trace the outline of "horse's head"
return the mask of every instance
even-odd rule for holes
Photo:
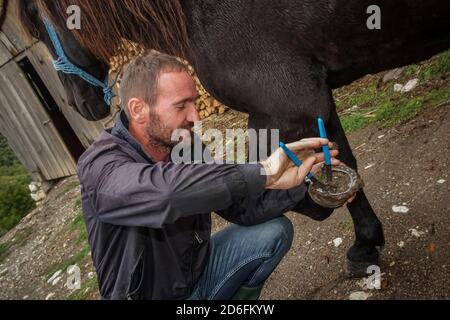
[[[58,71],[58,75],[61,80],[66,92],[68,100],[68,104],[75,108],[78,113],[88,120],[93,121],[100,120],[108,116],[110,112],[110,108],[105,101],[103,89],[92,85],[76,75],[66,74]],[[98,79],[103,81],[108,75],[109,68],[107,64],[97,59],[88,51],[83,48],[76,40],[70,31],[65,28],[57,27],[56,30],[66,56],[76,66]],[[29,34],[45,43],[54,58],[57,58],[57,55],[38,8],[34,0],[18,0],[18,12],[25,31]],[[65,23],[59,23],[58,25],[65,25]]]

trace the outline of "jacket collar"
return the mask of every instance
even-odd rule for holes
[[[129,122],[127,117],[124,111],[121,111],[118,115],[114,126],[111,131],[111,134],[124,141],[129,145],[142,156],[147,160],[152,163],[154,163],[153,159],[144,151],[141,145],[130,133],[128,129],[129,127]]]

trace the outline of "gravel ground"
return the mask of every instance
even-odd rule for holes
[[[450,259],[449,254],[450,234],[449,185],[450,110],[448,105],[424,111],[411,121],[390,129],[366,128],[348,136],[360,164],[360,172],[366,184],[366,194],[385,227],[386,245],[381,256],[381,290],[369,290],[364,280],[348,280],[344,275],[346,250],[351,246],[354,238],[352,221],[346,209],[338,209],[331,218],[324,222],[316,222],[295,213],[288,214],[295,227],[295,237],[293,247],[269,280],[263,292],[262,299],[349,299],[350,295],[361,298],[376,299],[450,299]],[[68,276],[63,263],[74,258],[83,247],[78,240],[79,232],[70,226],[79,213],[76,206],[79,193],[76,177],[71,177],[59,183],[44,204],[29,215],[14,229],[0,239],[0,245],[12,245],[0,261],[0,299],[66,299],[72,291],[66,287]],[[84,285],[81,294],[84,299],[99,298],[89,254],[77,261]],[[231,127],[245,125],[245,118],[235,116],[232,112],[223,117]],[[392,206],[403,206],[409,210],[404,213],[395,213]],[[223,226],[224,222],[215,217],[215,230]],[[55,277],[49,270],[56,270],[58,266],[63,267]],[[342,243],[337,247],[333,241],[342,238]]]

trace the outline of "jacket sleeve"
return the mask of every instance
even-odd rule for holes
[[[263,193],[265,188],[266,177],[261,174],[261,165],[257,164],[241,165],[178,164],[170,163],[160,163],[154,164],[136,163],[130,156],[111,145],[96,151],[95,156],[81,158],[78,164],[78,175],[84,192],[89,197],[91,204],[101,221],[114,225],[129,226],[140,226],[152,228],[161,228],[165,225],[172,224],[178,219],[189,216],[223,210],[247,197],[257,196]]]
[[[245,226],[249,226],[263,223],[280,216],[294,209],[305,196],[307,189],[306,185],[304,183],[298,187],[288,190],[267,190],[260,195],[252,196],[248,196],[243,199],[232,204],[231,206],[224,210],[216,211],[216,213],[226,220],[235,224]]]

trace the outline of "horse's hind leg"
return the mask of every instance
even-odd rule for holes
[[[379,254],[376,246],[384,247],[384,237],[382,225],[373,210],[364,192],[360,191],[353,202],[347,206],[353,219],[356,238],[354,245],[349,250],[347,254],[347,271],[349,276],[354,277],[367,276],[367,268],[371,265],[378,265]],[[327,128],[330,140],[337,142],[339,147],[340,153],[338,158],[353,169],[357,170],[357,163],[350,147],[344,131],[342,127],[335,108],[332,108],[331,116]]]

